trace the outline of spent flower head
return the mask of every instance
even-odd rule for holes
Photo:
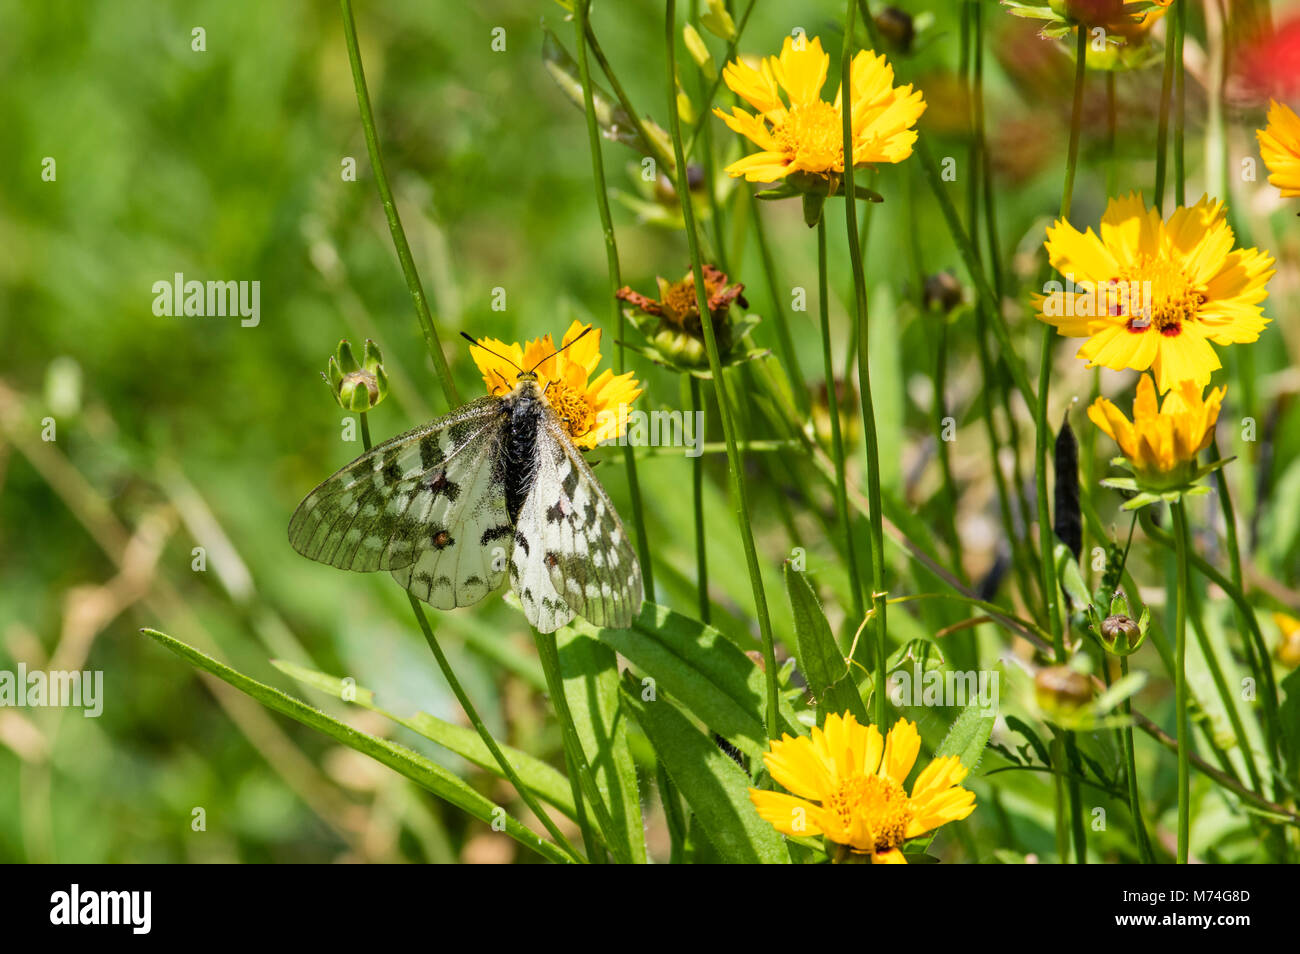
[[[322,372],[322,376],[329,385],[338,403],[347,411],[364,412],[371,410],[384,400],[388,392],[388,381],[379,347],[372,340],[366,339],[362,361],[358,362],[348,341],[341,339],[334,355],[329,359],[327,372]]]
[[[709,377],[709,365],[692,269],[680,281],[672,282],[657,276],[658,298],[651,298],[625,286],[617,290],[616,297],[634,306],[625,310],[628,319],[647,340],[647,348],[639,350],[657,363],[701,377]],[[748,308],[741,283],[729,283],[728,275],[711,265],[702,266],[706,297],[722,366],[734,365],[766,355],[766,350],[748,347],[746,339],[758,322],[757,316],[732,317],[733,303]]]
[[[829,714],[822,729],[814,727],[810,737],[789,737],[772,742],[764,761],[773,779],[791,794],[750,789],[750,796],[761,817],[786,836],[820,836],[850,854],[873,863],[907,863],[902,850],[904,843],[950,822],[966,818],[975,808],[975,794],[959,785],[969,772],[955,755],[935,758],[918,774],[909,794],[903,787],[918,757],[921,741],[915,723],[900,719],[884,739],[875,725],[861,725],[852,714]]]

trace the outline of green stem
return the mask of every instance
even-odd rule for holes
[[[1262,795],[1266,795],[1255,759],[1254,752],[1220,664],[1206,633],[1194,591],[1189,591],[1190,619],[1194,633],[1215,687],[1235,735],[1253,788]],[[1240,774],[1234,769],[1234,774]]]
[[[939,327],[937,350],[934,372],[934,405],[939,417],[937,448],[944,489],[941,520],[941,525],[949,550],[954,572],[960,577],[965,578],[965,572],[961,561],[962,550],[956,526],[956,515],[958,504],[958,493],[952,469],[949,441],[943,437],[944,421],[948,417],[947,396],[947,378],[949,335],[949,323],[946,315],[940,314],[936,317]]]
[[[358,415],[360,418],[360,424],[363,447],[366,451],[370,451],[372,444],[367,412],[362,412]]]
[[[1233,602],[1246,626],[1248,637],[1254,644],[1254,651],[1262,661],[1263,683],[1267,689],[1262,694],[1264,699],[1266,736],[1270,741],[1270,748],[1276,760],[1277,746],[1281,737],[1280,714],[1277,707],[1278,689],[1254,609],[1246,597],[1243,589],[1194,552],[1189,552],[1189,563],[1208,580],[1223,590]],[[1170,535],[1156,526],[1150,517],[1143,510],[1141,522],[1146,535],[1168,549],[1176,549],[1176,542]]]
[[[1106,178],[1106,191],[1108,197],[1115,194],[1118,177],[1117,146],[1117,119],[1116,74],[1114,70],[1106,71],[1107,133],[1107,154],[1108,158]]]
[[[866,615],[847,497],[847,481],[844,452],[839,415],[839,405],[835,385],[829,311],[826,223],[823,215],[817,225],[819,312],[831,438],[831,453],[835,466],[835,502],[845,540],[848,571],[853,602],[853,627]]]
[[[1076,735],[1073,731],[1064,733],[1064,749],[1070,771],[1067,780],[1067,788],[1070,805],[1070,816],[1072,829],[1076,864],[1087,864],[1086,843],[1086,831],[1079,778],[1082,770],[1082,761],[1079,755]]]
[[[685,156],[690,156],[705,124],[710,120],[713,101],[723,80],[723,70],[719,69],[718,75],[713,81],[699,109],[699,115],[691,133],[691,137],[684,150]],[[724,65],[732,60],[735,56],[738,44],[754,8],[756,0],[750,0],[735,27],[735,34],[729,42],[722,61]],[[677,164],[684,165],[680,157]]]
[[[631,863],[623,849],[615,827],[603,800],[578,736],[565,691],[557,642],[554,633],[544,633],[534,630],[534,638],[547,683],[549,694],[561,726],[566,758],[576,767],[582,793],[596,818],[598,827],[605,835],[604,841],[618,863]]]
[[[701,622],[711,623],[711,603],[709,595],[708,570],[703,493],[704,473],[704,456],[700,454],[692,460],[693,513],[697,566],[698,602]],[[695,415],[702,411],[703,402],[699,377],[688,375],[691,414]]]
[[[1186,0],[1179,0],[1176,4],[1176,14],[1174,26],[1176,33],[1175,50],[1176,72],[1174,156],[1175,180],[1175,205],[1179,207],[1184,206],[1186,202],[1185,188],[1186,183],[1184,150],[1185,114],[1185,69],[1183,53],[1184,39],[1186,27]]]
[[[608,857],[603,845],[588,816],[577,767],[572,760],[567,746],[563,746],[565,759],[565,770],[575,808],[575,818],[592,864],[608,864]]]
[[[638,111],[634,108],[621,83],[612,69],[601,47],[588,17],[585,34],[590,50],[610,85],[612,91],[643,142],[652,153],[660,171],[676,189],[676,171],[673,167],[673,157],[661,149],[660,140],[650,135]]]
[[[855,319],[857,330],[859,387],[867,471],[870,541],[871,591],[874,655],[872,700],[874,721],[883,731],[887,723],[887,694],[884,690],[887,635],[884,550],[883,513],[878,441],[871,387],[869,359],[869,331],[865,276],[857,224],[857,201],[855,197],[853,152],[853,95],[851,71],[854,25],[857,8],[856,0],[847,0],[845,17],[844,46],[841,57],[842,129],[846,229],[854,284]]]
[[[502,751],[471,701],[442,650],[422,608],[415,597],[407,593],[413,613],[443,675],[473,727],[523,801],[551,835],[559,847],[575,861],[581,863],[585,861],[533,796]],[[363,448],[368,452],[372,445],[367,413],[360,412]]]
[[[774,740],[780,737],[779,697],[774,639],[750,517],[746,486],[743,476],[743,462],[738,449],[734,418],[721,363],[712,315],[708,305],[693,207],[689,198],[678,193],[691,260],[698,308],[727,449],[730,480],[739,528],[745,552],[763,649],[767,695],[766,726],[769,738]],[[676,101],[676,1],[667,0],[665,22],[667,100],[670,130],[678,168],[685,168],[685,156]]]
[[[1154,195],[1154,203],[1157,210],[1162,210],[1166,176],[1168,131],[1171,87],[1172,88],[1176,49],[1175,36],[1176,26],[1171,17],[1166,17],[1165,53],[1158,118],[1157,137],[1156,172]]]
[[[359,110],[373,173],[395,247],[437,375],[449,408],[457,407],[462,403],[450,372],[401,221],[385,169],[372,111],[356,33],[351,0],[340,0],[344,32]]]
[[[1186,646],[1187,604],[1189,583],[1188,560],[1188,531],[1184,504],[1181,499],[1172,505],[1177,566],[1175,641],[1175,673],[1178,751],[1178,787],[1177,864],[1186,864],[1188,860],[1188,848],[1190,821],[1190,790],[1188,757],[1191,744],[1191,737],[1188,716],[1188,694],[1186,672]]]
[[[1225,537],[1229,560],[1229,570],[1233,586],[1240,592],[1245,593],[1234,503],[1226,474],[1226,468],[1221,468],[1215,472],[1216,486],[1225,524]],[[1265,668],[1272,670],[1267,655],[1261,659],[1249,634],[1251,628],[1240,605],[1234,602],[1234,609],[1239,631],[1243,634],[1242,643],[1244,652],[1257,685],[1267,685],[1269,681],[1262,676]],[[1265,720],[1270,757],[1276,754],[1276,740],[1273,734],[1274,727],[1271,720]],[[1208,451],[1212,462],[1218,462],[1221,458],[1216,441],[1211,441]]]
[[[974,243],[961,224],[960,217],[943,181],[941,173],[923,135],[916,143],[915,152],[922,165],[927,181],[940,209],[979,298],[985,305],[1001,354],[1014,385],[1031,409],[1038,403],[1024,363],[1020,360],[1017,348],[1010,335],[999,299],[986,276]]]
[[[1036,408],[1036,488],[1041,577],[1049,630],[1052,634],[1055,654],[1059,661],[1065,658],[1064,630],[1059,612],[1054,555],[1054,535],[1048,500],[1048,470],[1051,448],[1048,414],[1052,349],[1054,330],[1050,325],[1043,328],[1039,372],[1038,397]],[[1079,27],[1077,35],[1074,91],[1066,169],[1059,218],[1068,221],[1071,205],[1081,130],[1084,81],[1086,73],[1087,33]],[[1083,857],[1087,848],[1082,844],[1080,810],[1077,782],[1070,782],[1071,813],[1075,820],[1076,857]],[[1064,849],[1059,840],[1062,830],[1058,825],[1058,849]],[[1072,755],[1072,739],[1067,747],[1067,755]],[[1058,785],[1058,810],[1062,807],[1059,800],[1060,790]],[[1059,851],[1064,859],[1064,850]]]
[[[787,315],[784,307],[776,276],[776,271],[761,214],[761,201],[751,195],[752,217],[758,246],[771,303],[779,356],[788,377],[796,406],[804,418],[809,417],[811,404],[808,389],[800,370]]]
[[[1136,772],[1134,737],[1131,723],[1117,730],[1126,767],[1127,795],[1139,854],[1143,864],[1154,864],[1155,860],[1144,822]],[[1131,699],[1126,697],[1121,706],[1126,717],[1132,717]],[[1127,657],[1119,657],[1122,677],[1127,677],[1129,673]],[[1109,669],[1104,659],[1103,665],[1107,674],[1107,682],[1109,686]]]
[[[576,861],[581,862],[585,860],[557,827],[555,823],[535,799],[498,745],[456,676],[415,596],[407,593],[410,604],[425,639],[434,655],[440,670],[472,725],[510,782],[527,805],[559,846]],[[588,840],[588,851],[596,849],[596,845]]]
[[[610,288],[608,298],[620,346],[614,350],[615,373],[624,373],[625,354],[620,344],[626,340],[626,318],[616,295],[622,284],[618,250],[604,174],[599,125],[595,114],[587,45],[588,17],[591,0],[580,0],[575,9],[577,59],[583,94],[589,145],[597,203],[605,245]],[[625,443],[623,449],[634,525],[636,529],[638,555],[641,566],[645,591],[653,601],[655,591],[653,569],[634,451],[630,443]]]

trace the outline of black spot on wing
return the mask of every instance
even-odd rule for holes
[[[445,470],[440,470],[429,480],[428,487],[435,498],[440,496],[444,497],[450,502],[455,502],[460,495],[461,489],[459,484],[448,479]]]
[[[495,540],[509,537],[513,531],[513,527],[508,524],[502,524],[497,526],[488,528],[483,532],[480,542],[480,546],[486,546]],[[525,553],[527,553],[527,547],[525,544]]]

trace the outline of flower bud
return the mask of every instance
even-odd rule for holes
[[[1114,642],[1118,637],[1124,636],[1131,645],[1141,634],[1141,630],[1137,621],[1126,615],[1118,614],[1107,616],[1101,623],[1101,634],[1109,642]]]
[[[329,360],[328,371],[322,375],[330,386],[338,403],[347,411],[364,412],[371,410],[384,400],[388,392],[388,380],[383,367],[382,355],[377,345],[371,340],[366,341],[362,361],[358,363],[348,340],[342,339],[335,353]]]

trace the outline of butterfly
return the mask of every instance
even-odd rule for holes
[[[554,632],[578,614],[599,627],[628,628],[642,609],[643,587],[640,566],[619,516],[539,384],[536,369],[515,368],[520,372],[508,393],[480,398],[437,420],[380,443],[321,483],[299,505],[288,524],[289,543],[304,557],[339,568],[367,572],[386,570],[412,595],[442,610],[472,605],[499,589],[507,576],[529,623],[542,633]]]

